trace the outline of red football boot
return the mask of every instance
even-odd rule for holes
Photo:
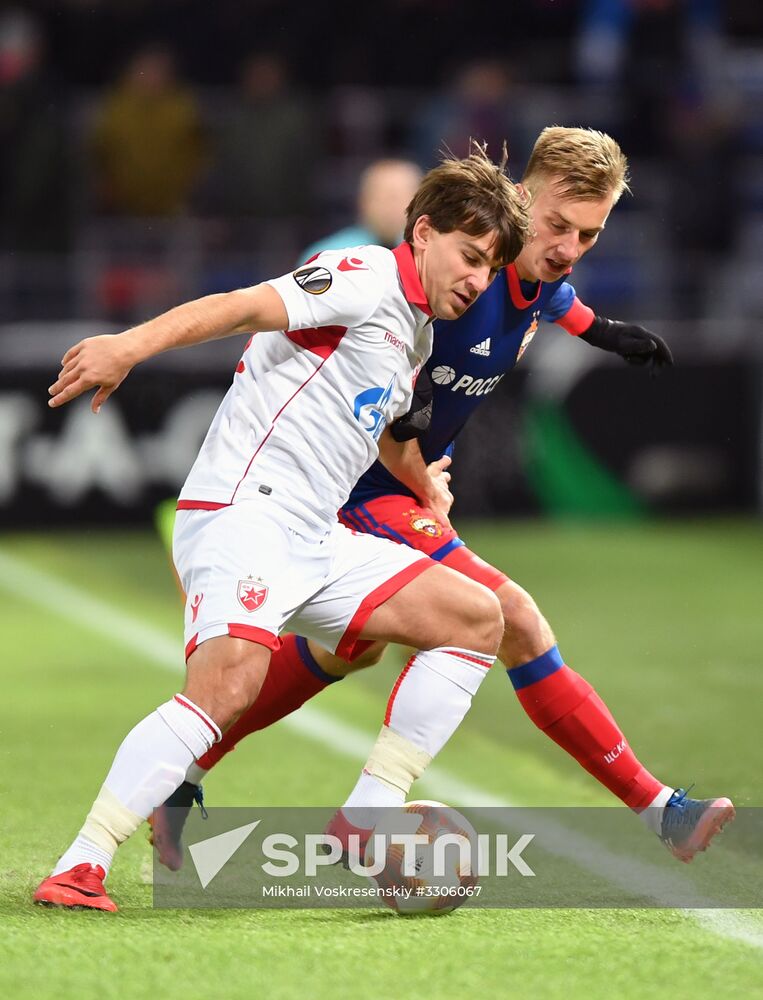
[[[349,821],[340,807],[334,815],[325,829],[324,833],[336,837],[340,842],[343,849],[340,861],[345,868],[349,868],[350,858],[357,863],[364,864],[365,848],[373,830],[357,827]],[[327,846],[324,853],[330,853]]]
[[[94,909],[112,912],[116,912],[119,908],[107,894],[103,884],[105,873],[101,866],[82,862],[69,870],[56,875],[50,876],[42,881],[33,896],[34,902],[45,905],[66,907],[73,909]]]

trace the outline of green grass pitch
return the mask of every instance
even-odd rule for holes
[[[0,993],[7,997],[106,998],[245,997],[380,998],[489,996],[531,998],[711,997],[719,993],[763,998],[763,912],[712,912],[708,919],[672,910],[463,910],[443,918],[401,919],[386,911],[154,911],[151,904],[149,850],[141,831],[121,851],[108,885],[122,908],[118,916],[37,909],[28,902],[34,887],[75,834],[124,733],[180,686],[181,628],[178,601],[160,542],[149,531],[0,536],[0,621],[2,625],[2,697],[0,753]],[[741,806],[760,806],[760,706],[763,702],[761,590],[763,527],[752,520],[626,526],[556,526],[540,523],[459,525],[467,542],[531,591],[552,623],[567,661],[597,686],[647,767],[675,784],[695,782],[697,794],[728,794]],[[279,725],[244,743],[206,782],[209,805],[328,805],[342,802],[363,762],[354,743],[342,745],[343,724],[366,735],[370,747],[401,658],[393,651],[382,664],[324,691],[313,706],[336,724],[334,742],[306,727]],[[489,795],[528,805],[608,805],[610,797],[528,722],[500,669],[496,668],[475,700],[471,714],[436,763],[440,773]],[[177,653],[178,675],[159,665],[154,647]],[[416,796],[437,795],[423,780]],[[713,865],[712,851],[694,863]]]

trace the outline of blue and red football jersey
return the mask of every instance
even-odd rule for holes
[[[504,376],[517,364],[542,320],[560,323],[572,333],[583,332],[593,319],[593,312],[576,298],[575,290],[564,277],[550,283],[529,283],[520,281],[514,265],[510,265],[459,319],[452,321],[435,321],[433,352],[426,366],[433,384],[433,405],[431,426],[420,442],[425,462],[430,463],[452,452],[454,441],[472,413],[500,383]],[[377,460],[359,480],[345,506],[352,507],[379,496],[394,494],[413,495],[411,491],[388,472],[381,462]]]

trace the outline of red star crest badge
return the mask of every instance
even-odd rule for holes
[[[249,579],[239,581],[237,594],[239,602],[247,612],[253,612],[262,606],[267,598],[270,589],[260,581],[254,581]]]

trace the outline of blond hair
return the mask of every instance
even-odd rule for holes
[[[565,197],[580,200],[598,200],[613,194],[615,203],[624,191],[629,191],[628,161],[617,142],[605,133],[587,128],[554,126],[543,129],[533,148],[522,182],[531,192],[548,179],[555,179],[557,190]]]
[[[495,259],[502,267],[515,259],[532,236],[532,228],[525,199],[505,172],[508,156],[505,143],[500,163],[493,163],[488,156],[485,145],[472,140],[470,154],[462,159],[449,157],[425,175],[406,212],[407,219],[404,237],[409,243],[413,241],[413,228],[418,218],[426,214],[436,230],[444,234],[459,230],[473,236],[481,236],[491,231],[496,230]]]

